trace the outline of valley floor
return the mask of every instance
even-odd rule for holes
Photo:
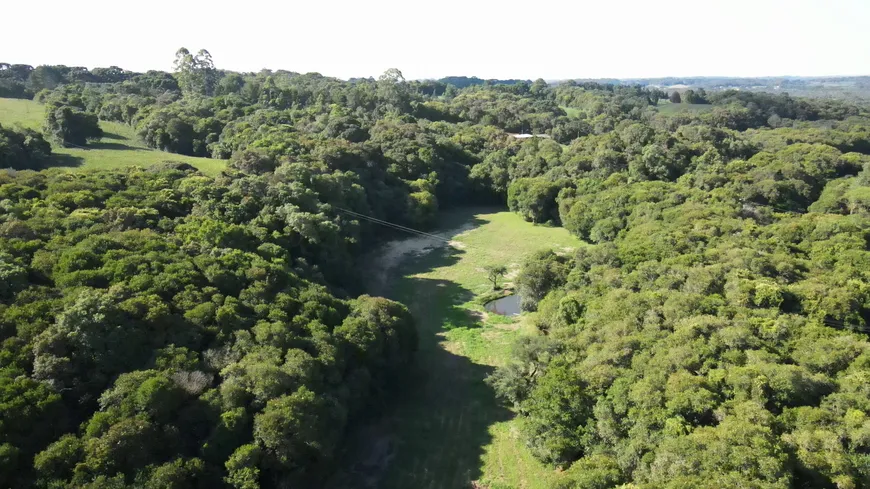
[[[550,248],[566,251],[581,244],[564,229],[531,225],[512,213],[481,209],[468,209],[445,214],[439,235],[451,239],[450,244],[416,237],[389,244],[370,260],[373,294],[384,295],[407,304],[415,318],[420,336],[416,370],[383,414],[355,434],[343,464],[345,468],[330,484],[330,488],[348,487],[440,489],[480,487],[489,488],[547,488],[559,477],[558,472],[535,461],[518,438],[512,412],[498,402],[484,378],[508,357],[510,346],[517,335],[534,333],[529,314],[513,319],[488,314],[473,299],[491,290],[483,266],[503,264],[509,268],[508,282],[524,258],[536,250]]]

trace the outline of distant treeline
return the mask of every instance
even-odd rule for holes
[[[865,99],[870,97],[870,76],[834,77],[806,77],[782,76],[780,77],[754,77],[750,78],[730,77],[678,77],[615,79],[577,79],[569,81],[579,83],[596,83],[610,85],[665,87],[683,86],[694,89],[721,90],[735,89],[772,92],[787,92],[793,95],[801,96],[835,98],[852,98]],[[555,84],[563,84],[567,81],[559,81]]]
[[[511,79],[482,79],[477,77],[457,76],[449,76],[437,80],[440,82],[453,85],[459,88],[463,88],[474,85],[481,85],[485,84],[496,85],[513,85],[521,83],[531,83],[531,80]]]
[[[779,85],[784,86],[806,86],[823,83],[848,83],[861,84],[865,86],[870,85],[870,76],[830,77],[775,76],[773,77],[672,77],[650,78],[578,78],[573,80],[577,82],[596,82],[604,84],[641,85],[669,86],[676,85],[684,85],[711,88],[719,86],[726,86],[730,87],[741,86],[749,87],[754,86]]]
[[[0,62],[0,97],[13,98],[31,98],[42,89],[53,89],[61,85],[73,83],[115,83],[127,80],[138,74],[115,66],[90,70],[84,67],[70,67],[62,65],[40,65],[35,68],[31,65]]]

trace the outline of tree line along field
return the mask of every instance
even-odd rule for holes
[[[547,83],[543,80],[457,85],[438,81],[407,81],[396,68],[375,79],[344,80],[280,70],[241,74],[216,68],[209,52],[180,49],[173,72],[0,64],[2,105],[19,126],[0,120],[0,168],[0,216],[0,486],[110,488],[448,487],[499,488],[866,488],[870,479],[870,271],[870,112],[861,102],[731,90],[669,92],[657,88],[589,82]],[[481,310],[496,285],[519,294],[524,314],[514,321]],[[379,247],[410,235],[444,245],[402,260]],[[662,110],[664,100],[704,110]],[[79,161],[86,172],[57,169]],[[517,140],[518,131],[550,136]]]
[[[131,165],[147,166],[168,161],[173,161],[190,164],[206,174],[215,176],[226,164],[221,161],[175,154],[169,154],[148,148],[142,144],[132,128],[125,124],[101,120],[100,125],[104,132],[103,138],[86,148],[64,147],[59,144],[53,144],[52,149],[55,159],[49,165],[74,169],[107,169],[120,168]],[[43,105],[31,100],[0,98],[0,124],[7,127],[17,125],[37,130],[41,128],[43,122],[45,109]]]

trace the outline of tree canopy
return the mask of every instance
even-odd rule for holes
[[[335,464],[348,432],[372,406],[380,406],[412,363],[418,339],[414,319],[403,304],[365,294],[361,256],[400,227],[430,229],[443,209],[462,205],[501,204],[535,225],[562,226],[585,242],[577,250],[545,249],[527,258],[513,281],[536,329],[519,337],[510,360],[488,378],[493,390],[521,417],[517,437],[541,462],[565,468],[561,487],[870,487],[870,326],[870,117],[862,103],[739,90],[687,89],[682,95],[651,86],[593,82],[491,81],[460,77],[424,81],[408,80],[395,68],[378,77],[347,80],[283,71],[236,73],[218,69],[207,51],[178,50],[174,72],[0,64],[0,96],[34,96],[47,107],[43,132],[0,126],[0,173],[0,485],[5,487],[234,488],[316,487]],[[101,136],[100,120],[127,124],[154,150],[229,160],[226,169],[212,179],[180,163],[99,171],[48,170],[53,142],[85,145]],[[664,98],[709,106],[697,113],[658,110]],[[495,287],[506,267],[485,270]]]

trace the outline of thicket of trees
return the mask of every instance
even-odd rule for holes
[[[512,361],[488,378],[498,393],[522,415],[522,438],[539,460],[569,468],[563,487],[603,488],[631,482],[640,487],[870,487],[870,341],[870,248],[870,155],[864,108],[753,94],[724,92],[704,95],[719,105],[709,114],[634,119],[631,111],[609,131],[580,138],[563,148],[549,141],[529,142],[507,162],[509,206],[530,221],[561,225],[589,243],[569,255],[546,250],[528,259],[516,279],[524,308],[535,311],[540,336],[524,338],[516,345]],[[534,149],[535,159],[520,155]]]
[[[362,295],[356,258],[385,234],[351,212],[418,228],[430,226],[441,208],[472,203],[504,204],[531,222],[562,226],[589,243],[571,254],[545,250],[529,259],[516,280],[525,308],[536,311],[540,335],[521,338],[512,360],[489,379],[494,388],[522,417],[522,439],[543,462],[569,467],[564,487],[594,488],[633,483],[640,487],[867,487],[870,479],[870,346],[866,337],[870,315],[870,121],[865,108],[851,103],[736,91],[683,93],[683,102],[712,104],[710,113],[661,115],[655,106],[670,94],[657,89],[596,83],[490,82],[408,81],[395,69],[376,79],[341,80],[281,71],[234,73],[216,69],[209,52],[181,49],[173,73],[0,64],[0,96],[33,96],[47,104],[46,136],[80,145],[99,136],[97,119],[129,124],[155,150],[228,159],[228,169],[213,180],[184,165],[79,173],[17,171],[0,173],[0,483],[13,487],[309,487],[327,473],[347,428],[411,361],[416,342],[413,321],[402,304]],[[41,133],[2,127],[0,131],[0,167],[37,168],[51,153]],[[545,133],[549,138],[515,139],[510,132]],[[505,270],[493,268],[493,286]]]
[[[11,168],[16,170],[40,168],[51,156],[51,146],[43,137],[41,133],[28,129],[7,128],[0,125],[0,168]]]
[[[364,295],[354,299],[325,287],[325,276],[350,278],[350,258],[369,231],[319,200],[328,193],[333,202],[368,213],[366,191],[341,172],[316,173],[300,165],[286,164],[268,177],[231,172],[215,182],[180,164],[151,169],[70,174],[55,171],[0,174],[0,331],[5,339],[0,350],[0,394],[3,486],[86,487],[263,487],[312,483],[329,464],[348,424],[410,361],[417,342],[412,318],[401,304]]]

